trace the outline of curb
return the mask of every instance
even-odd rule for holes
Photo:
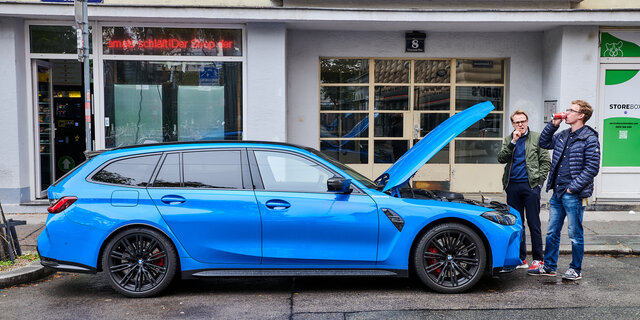
[[[15,285],[33,281],[41,279],[52,274],[56,272],[56,270],[42,266],[39,260],[37,260],[26,266],[15,270],[9,271],[5,273],[0,274],[0,288],[3,288]]]

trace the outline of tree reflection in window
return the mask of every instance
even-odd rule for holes
[[[153,155],[149,156],[145,156],[125,159],[112,162],[92,177],[93,181],[120,185],[146,187],[150,179],[152,173],[160,157],[159,155]]]

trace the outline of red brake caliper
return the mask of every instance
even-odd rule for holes
[[[432,245],[431,245],[428,250],[429,252],[434,253],[438,253],[437,249]],[[437,262],[435,259],[427,259],[426,261],[429,265],[433,264]],[[440,274],[441,270],[440,268],[435,269],[437,270],[432,271],[433,274],[437,276]]]

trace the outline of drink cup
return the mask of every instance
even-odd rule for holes
[[[566,119],[567,117],[567,113],[565,112],[558,112],[560,113],[555,113],[553,114],[553,118],[554,120],[559,119]]]

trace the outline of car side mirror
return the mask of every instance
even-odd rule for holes
[[[352,191],[350,187],[351,183],[351,180],[340,177],[335,176],[330,178],[327,181],[327,188],[329,192],[344,193],[351,193],[351,190]]]

